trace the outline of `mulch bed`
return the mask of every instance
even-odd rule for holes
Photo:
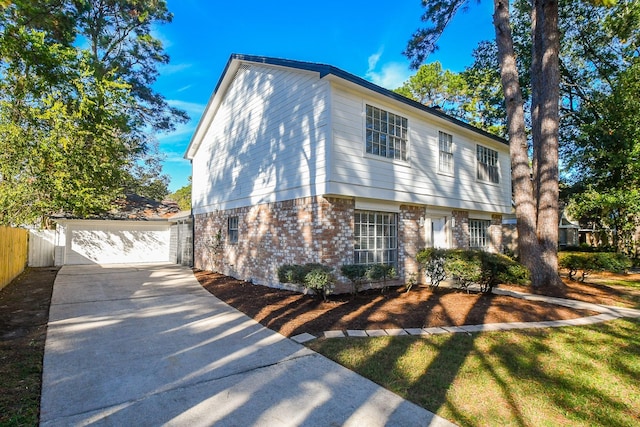
[[[270,288],[242,281],[209,271],[194,270],[197,279],[205,289],[220,299],[258,321],[265,326],[287,336],[293,336],[306,332],[319,336],[322,332],[330,330],[416,328],[440,326],[454,326],[506,322],[526,322],[567,319],[588,316],[596,313],[584,310],[577,310],[541,302],[533,302],[507,296],[468,293],[457,289],[418,287],[406,293],[404,288],[392,288],[384,292],[377,290],[364,291],[353,297],[349,294],[330,296],[328,301],[290,291]]]

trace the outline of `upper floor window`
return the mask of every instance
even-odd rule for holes
[[[375,107],[368,105],[366,107],[366,152],[375,155],[392,159],[396,159],[407,160],[407,119],[403,117]]]
[[[238,226],[239,222],[237,216],[231,216],[229,217],[228,218],[228,242],[231,243],[237,243],[238,241]]]
[[[477,144],[477,177],[479,180],[486,181],[493,183],[499,183],[498,153],[497,151]]]
[[[452,135],[439,131],[439,163],[438,168],[439,172],[453,173],[453,142]]]

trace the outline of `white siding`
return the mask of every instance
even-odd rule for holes
[[[508,146],[496,141],[446,122],[438,123],[438,119],[400,104],[365,96],[334,85],[332,96],[333,115],[332,119],[334,139],[328,190],[332,194],[337,194],[459,209],[506,213],[511,212],[511,190]],[[392,160],[365,153],[365,125],[364,110],[366,103],[408,118],[408,161]],[[499,151],[500,183],[496,185],[476,180],[476,147],[477,143]],[[438,131],[443,131],[453,135],[454,174],[438,174],[438,160],[439,156]]]
[[[329,85],[315,73],[257,64],[240,66],[204,136],[202,143],[193,157],[193,201],[194,215],[205,212],[321,194],[325,192],[325,169],[329,99]]]

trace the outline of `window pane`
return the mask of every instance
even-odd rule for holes
[[[366,135],[365,148],[367,153],[393,159],[400,159],[407,160],[406,149],[407,119],[381,109],[366,104]]]
[[[478,167],[477,178],[480,180],[486,181],[494,183],[499,183],[499,176],[498,155],[497,151],[478,145],[477,148],[477,155]]]
[[[397,255],[397,237],[396,214],[381,212],[359,211],[354,214],[354,262],[358,264],[385,263],[389,263],[395,266]]]

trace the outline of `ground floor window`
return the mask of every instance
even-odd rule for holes
[[[397,266],[397,241],[398,237],[397,226],[397,214],[384,212],[362,211],[356,211],[354,219],[354,264],[374,264],[379,263]]]
[[[239,224],[237,216],[231,216],[229,217],[228,218],[228,231],[227,229],[228,237],[228,242],[233,244],[238,243],[238,224]]]
[[[469,219],[469,241],[471,249],[485,249],[489,247],[490,243],[490,237],[489,228],[491,224],[491,220],[485,220]]]

